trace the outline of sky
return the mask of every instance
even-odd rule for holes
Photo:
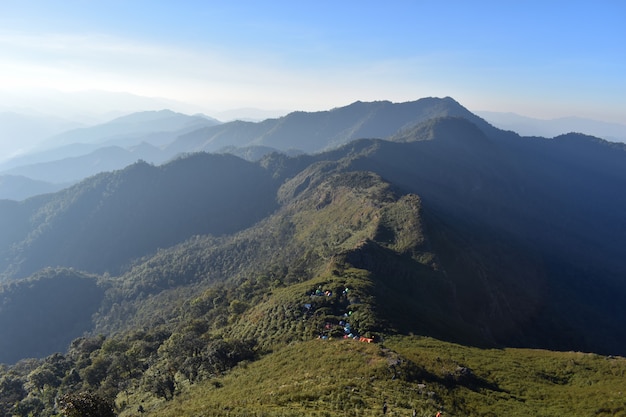
[[[532,117],[545,118],[576,116],[626,124],[626,1],[441,1],[429,0],[397,1],[256,1],[62,0],[0,0],[0,92],[4,92],[0,107],[10,107],[10,101],[43,90],[74,92],[92,90],[129,93],[184,102],[205,113],[245,107],[315,111],[346,105],[355,101],[391,100],[398,103],[430,96],[451,96],[470,110],[513,112]]]

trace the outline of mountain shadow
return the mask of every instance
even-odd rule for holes
[[[4,335],[0,339],[0,363],[13,363],[23,358],[47,356],[55,352],[65,352],[71,341],[92,328],[92,316],[97,310],[104,297],[104,288],[99,285],[94,277],[66,269],[50,270],[42,271],[29,279],[0,286],[0,332]]]
[[[623,209],[626,205],[623,195],[617,192],[626,182],[626,154],[623,146],[580,135],[568,135],[552,140],[519,138],[516,142],[507,137],[489,137],[467,120],[443,118],[429,121],[395,140],[403,143],[376,141],[365,142],[362,153],[351,155],[348,169],[374,171],[404,191],[419,194],[430,217],[433,248],[451,278],[456,276],[457,296],[479,308],[460,309],[478,321],[487,320],[483,331],[502,344],[557,348],[574,345],[576,349],[604,352],[621,352],[625,342],[618,329],[625,318],[626,285],[620,277],[626,272],[626,267],[620,259],[626,259]],[[599,331],[596,323],[602,323],[606,331]]]
[[[251,225],[264,217],[276,207],[275,194],[278,184],[264,168],[232,156],[199,154],[158,167],[140,161],[123,170],[98,175],[60,192],[31,199],[15,204],[8,202],[2,207],[2,217],[11,232],[2,239],[3,273],[5,277],[26,276],[45,266],[67,266],[98,273],[108,272],[116,275],[134,260],[198,234],[220,235],[235,232]]]

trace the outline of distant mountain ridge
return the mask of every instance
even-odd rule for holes
[[[189,116],[169,110],[162,110],[158,111],[148,111],[135,113],[117,118],[109,122],[91,127],[72,130],[50,138],[46,141],[54,146],[76,143],[110,143],[114,141],[121,141],[158,132],[174,132],[184,130],[193,130],[203,126],[219,124],[217,120],[204,116]]]
[[[49,193],[58,191],[65,186],[61,184],[55,184],[45,181],[34,180],[23,176],[5,175],[0,175],[0,199],[17,200],[22,200],[32,196],[34,194],[36,195]]]
[[[202,115],[188,116],[167,110],[143,112],[121,117],[104,124],[67,132],[47,140],[54,148],[13,158],[0,164],[0,174],[26,177],[36,180],[63,184],[74,182],[106,170],[120,169],[138,160],[159,164],[185,153],[204,152],[232,153],[253,161],[275,151],[291,154],[314,153],[338,147],[354,139],[369,138],[392,138],[428,119],[452,116],[461,117],[471,121],[489,136],[505,134],[469,111],[450,97],[442,98],[428,98],[402,103],[393,103],[388,101],[358,102],[326,111],[310,112],[292,112],[282,117],[256,122],[238,120],[222,123]],[[21,194],[27,196],[35,195],[40,189],[33,187],[32,192],[25,188]],[[509,137],[516,137],[515,133],[509,131]],[[0,189],[0,195],[10,195],[9,191],[3,193]]]
[[[513,113],[509,113],[486,111],[477,111],[476,114],[484,118],[495,126],[501,129],[510,130],[514,131],[523,136],[537,136],[550,138],[571,132],[577,132],[602,138],[609,141],[618,142],[626,142],[626,125],[618,123],[612,123],[577,117],[567,117],[551,119],[540,119],[523,116]]]
[[[394,103],[386,101],[366,103],[356,102],[350,105],[320,112],[294,112],[282,117],[258,122],[235,121],[221,124],[216,120],[199,115],[188,116],[166,110],[143,112],[121,117],[101,125],[69,131],[48,140],[57,147],[41,152],[28,154],[0,164],[0,173],[56,183],[73,182],[106,170],[120,169],[137,160],[143,160],[158,164],[173,158],[180,154],[201,151],[234,153],[255,161],[266,154],[277,151],[293,154],[305,152],[318,152],[344,144],[351,140],[366,137],[386,138],[429,118],[453,115],[468,118],[488,129],[488,125],[451,98],[427,98],[412,102]],[[39,189],[33,188],[32,192],[23,191],[23,195],[34,195]],[[139,143],[151,144],[154,148],[138,147]]]
[[[39,145],[39,151],[21,155],[0,163],[0,172],[6,175],[27,177],[32,180],[50,182],[52,188],[60,189],[59,184],[67,185],[98,173],[122,168],[142,159],[154,163],[161,163],[174,156],[164,152],[161,148],[182,133],[194,130],[202,126],[219,124],[220,122],[207,116],[201,115],[190,116],[166,110],[135,113],[117,118],[109,122],[95,126],[70,130],[47,139],[45,143]],[[10,196],[14,195],[24,198],[38,194],[40,189],[35,186],[29,188],[25,182],[20,194],[15,194],[0,185],[0,195]],[[46,150],[46,142],[51,148]]]
[[[83,155],[65,157],[61,159],[26,165],[10,169],[6,171],[9,175],[17,175],[39,181],[46,181],[55,184],[72,184],[81,179],[104,172],[120,169],[141,160],[157,163],[163,162],[162,152],[159,148],[145,142],[138,145],[126,148],[118,146],[99,146],[92,151]]]
[[[45,116],[37,114],[25,114],[12,111],[2,111],[0,114],[0,163],[11,158],[15,155],[29,151],[41,143],[44,139],[68,130],[80,127],[80,124],[72,121],[50,116]]]
[[[451,98],[426,98],[411,102],[401,103],[393,103],[388,101],[372,102],[367,103],[358,101],[347,106],[319,112],[294,112],[277,119],[270,119],[257,123],[236,121],[213,127],[204,128],[180,137],[168,147],[180,152],[216,151],[225,146],[267,146],[282,150],[294,149],[309,153],[322,151],[342,145],[354,139],[367,138],[386,138],[402,130],[434,117],[455,116],[465,117],[480,123],[485,123]]]

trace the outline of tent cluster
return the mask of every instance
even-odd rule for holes
[[[321,287],[310,293],[311,298],[312,297],[318,297],[323,296],[330,297],[333,295],[332,291],[328,290],[326,290],[322,291]]]
[[[367,338],[359,335],[353,330],[351,324],[343,320],[340,320],[338,325],[343,327],[344,334],[343,339],[352,339],[357,340],[363,342],[371,343],[375,340],[372,338]],[[351,314],[346,313],[346,318]]]
[[[349,320],[353,313],[352,311],[345,311],[342,318],[338,321],[332,320],[326,320],[319,333],[318,338],[326,340],[335,337],[341,337],[345,339],[351,339],[363,342],[370,343],[374,342],[374,338],[369,338],[359,335],[350,323]],[[332,297],[334,293],[330,290],[325,290],[320,286],[316,289],[308,294],[311,298],[322,297]],[[310,315],[315,311],[314,307],[314,303],[304,303],[305,315]],[[347,286],[341,291],[340,300],[345,300],[347,304],[347,298],[350,290]]]

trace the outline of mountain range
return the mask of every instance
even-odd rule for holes
[[[535,136],[551,138],[569,132],[580,132],[614,142],[626,142],[626,124],[606,122],[578,117],[566,117],[551,119],[541,119],[522,116],[514,113],[510,113],[487,111],[477,111],[476,114],[485,119],[495,126],[502,129],[514,131],[523,136]]]
[[[81,126],[79,123],[57,117],[47,116],[43,116],[36,114],[25,114],[12,111],[0,111],[0,126],[2,129],[3,140],[0,146],[0,162],[10,159],[17,154],[29,151],[45,139],[49,137]]]
[[[426,98],[412,102],[394,103],[386,101],[367,103],[357,102],[348,106],[312,113],[294,112],[282,117],[255,122],[237,120],[226,123],[201,115],[189,116],[167,110],[141,112],[123,116],[102,124],[70,130],[40,141],[35,149],[0,162],[0,177],[5,177],[0,188],[0,198],[20,199],[41,193],[42,182],[46,182],[44,189],[57,190],[100,172],[122,168],[138,160],[159,164],[185,153],[204,151],[211,152],[231,153],[249,160],[257,160],[269,153],[279,151],[292,155],[305,152],[314,153],[334,148],[358,138],[385,138],[404,128],[436,116],[458,116],[472,120],[484,129],[490,129],[490,125],[449,98],[439,99]],[[582,125],[566,121],[557,123],[546,131],[555,132],[554,136],[567,132],[565,126],[582,127],[574,131],[598,131],[618,134],[620,125],[595,124],[595,129],[589,128],[591,121],[581,121]],[[20,192],[14,192],[15,177],[25,177],[36,182],[31,189],[26,181],[21,181]],[[495,113],[487,113],[489,120],[496,120],[498,126],[511,127]],[[526,133],[529,121],[540,122],[528,118],[525,124],[514,124]]]
[[[0,295],[0,331],[4,335],[0,361],[12,363],[30,356],[43,357],[71,345],[63,383],[95,389],[114,398],[124,391],[105,380],[114,359],[95,358],[122,349],[140,361],[129,371],[137,393],[152,389],[168,401],[176,388],[142,386],[163,377],[172,368],[175,382],[209,378],[241,361],[253,361],[255,355],[316,338],[340,338],[348,334],[379,343],[396,336],[419,335],[480,348],[516,347],[626,355],[626,336],[622,331],[626,318],[626,194],[626,145],[576,133],[551,138],[525,137],[495,128],[450,98],[428,98],[408,103],[358,103],[325,112],[298,112],[259,123],[235,122],[206,126],[181,134],[160,149],[173,157],[161,165],[140,161],[118,170],[97,174],[60,191],[19,201],[0,200],[0,275],[4,283]],[[291,156],[277,151],[251,161],[217,151],[227,146],[300,150]],[[464,379],[458,374],[449,380],[477,390],[498,390],[480,379]],[[47,336],[35,345],[28,343],[29,328],[43,335],[40,317],[55,318],[45,326]],[[414,375],[418,371],[401,367],[399,358],[397,372]],[[231,354],[217,357],[217,345]],[[53,295],[58,303],[43,302]],[[81,371],[70,378],[72,367]]]

